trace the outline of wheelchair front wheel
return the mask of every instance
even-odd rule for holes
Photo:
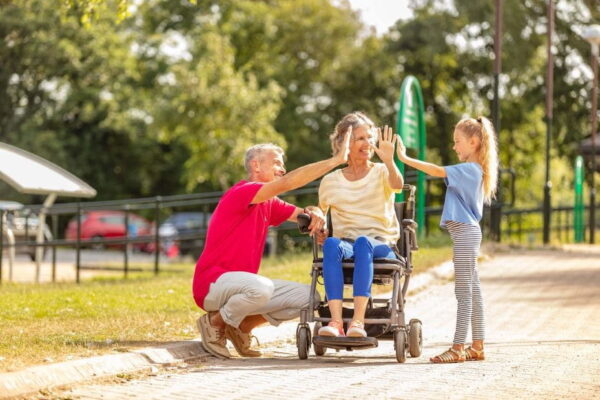
[[[308,358],[308,353],[310,346],[310,329],[306,326],[299,325],[297,329],[297,346],[299,359],[304,360]]]

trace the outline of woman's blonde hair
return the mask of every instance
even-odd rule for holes
[[[488,118],[480,117],[474,118],[465,118],[458,122],[454,129],[460,131],[467,139],[475,136],[479,138],[480,144],[478,151],[478,162],[481,166],[483,171],[483,184],[484,200],[486,204],[490,204],[495,197],[497,188],[498,172],[498,154],[496,137],[493,125]]]
[[[344,116],[336,125],[333,132],[329,137],[331,142],[333,156],[337,154],[343,141],[345,133],[351,125],[353,130],[361,126],[366,126],[370,129],[375,127],[374,122],[362,112],[356,111]]]

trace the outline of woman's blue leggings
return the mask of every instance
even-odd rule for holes
[[[361,236],[356,239],[354,243],[333,237],[327,238],[323,245],[323,272],[325,289],[328,300],[343,299],[343,288],[344,282],[342,266],[342,259],[353,258],[355,263],[353,275],[353,296],[361,296],[370,297],[371,286],[373,278],[373,258],[396,258],[392,249],[386,244],[378,240],[365,236]]]

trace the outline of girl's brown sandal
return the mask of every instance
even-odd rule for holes
[[[461,363],[465,361],[465,352],[457,350],[450,348],[450,349],[434,357],[430,358],[431,363]]]
[[[476,349],[470,346],[465,349],[465,357],[466,361],[480,361],[485,360],[485,354],[483,349],[479,350]]]

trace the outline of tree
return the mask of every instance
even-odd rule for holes
[[[205,3],[200,6],[162,2],[155,3],[147,2],[140,10],[145,22],[144,28],[138,37],[142,51],[138,56],[147,68],[145,72],[156,85],[152,92],[159,95],[154,97],[148,109],[154,121],[148,128],[150,134],[165,143],[177,142],[185,147],[189,155],[184,165],[185,169],[183,177],[187,190],[191,191],[208,184],[223,190],[236,180],[244,177],[243,160],[245,149],[252,144],[267,141],[285,145],[285,141],[273,126],[281,105],[279,85],[272,81],[260,86],[254,73],[236,70],[234,52],[228,37],[221,33],[215,20],[214,11]],[[168,36],[176,33],[184,45],[186,57],[177,58],[160,55],[160,49]],[[156,40],[148,41],[143,38],[148,35]],[[161,68],[151,68],[157,64]]]
[[[0,69],[0,86],[5,94],[0,101],[0,136],[2,140],[40,155],[73,172],[96,188],[101,199],[155,194],[157,188],[178,191],[180,186],[177,179],[158,184],[163,174],[173,174],[183,162],[171,167],[172,156],[163,153],[155,140],[146,135],[146,122],[136,114],[140,103],[133,85],[136,80],[135,60],[129,52],[130,41],[116,31],[113,15],[106,15],[88,27],[83,27],[77,18],[65,16],[45,1],[32,1],[22,5],[10,4],[3,6],[0,15],[0,35],[6,39],[0,43],[0,57],[4,66]]]
[[[269,86],[274,80],[281,89],[281,108],[275,121],[275,129],[283,134],[288,144],[287,153],[290,169],[322,158],[330,153],[328,136],[340,115],[329,114],[331,104],[339,100],[333,97],[334,85],[340,83],[339,74],[344,64],[352,60],[360,46],[359,34],[362,28],[357,16],[346,2],[337,7],[330,3],[319,0],[247,1],[220,1],[218,26],[229,37],[234,50],[236,68],[244,73],[255,75],[261,86]]]

